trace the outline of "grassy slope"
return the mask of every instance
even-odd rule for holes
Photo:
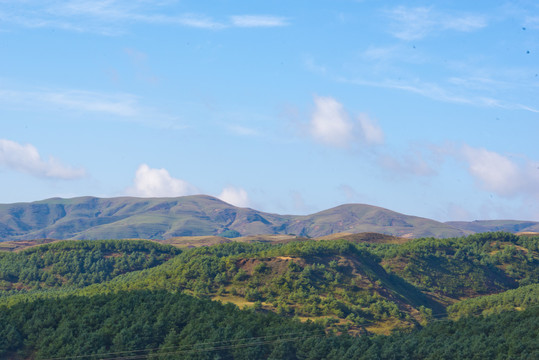
[[[409,216],[372,206],[359,204],[345,205],[307,216],[298,216],[271,214],[245,208],[238,208],[208,196],[199,195],[176,198],[100,198],[86,197],[70,199],[56,198],[32,203],[0,204],[0,239],[5,240],[50,238],[63,239],[139,238],[160,239],[181,236],[217,235],[232,230],[244,235],[271,234],[294,234],[302,236],[318,237],[340,232],[376,232],[394,235],[411,237],[432,236],[438,237],[459,236],[466,233],[448,225],[427,219]]]
[[[4,239],[19,239],[50,238],[67,239],[138,238],[163,239],[175,236],[208,235],[215,235],[229,228],[236,228],[245,233],[274,233],[274,224],[280,226],[287,221],[287,217],[261,213],[247,208],[237,208],[210,196],[188,196],[179,198],[118,198],[104,199],[88,197],[69,199],[51,199],[33,203],[7,204],[0,205],[0,237]]]
[[[359,233],[364,232],[372,232],[407,237],[425,237],[430,236],[439,237],[460,236],[466,233],[433,220],[412,216],[402,214],[374,206],[358,204],[349,204],[340,206],[314,214],[295,218],[288,228],[290,233],[300,234],[305,233],[312,237],[318,237],[339,232]]]

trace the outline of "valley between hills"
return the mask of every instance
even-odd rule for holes
[[[345,205],[307,216],[280,216],[232,206],[205,195],[171,199],[97,198],[54,199],[33,203],[0,205],[3,241],[0,250],[0,358],[13,359],[150,359],[470,359],[539,358],[539,239],[536,222],[498,221],[464,223],[445,223],[404,215],[368,205]]]

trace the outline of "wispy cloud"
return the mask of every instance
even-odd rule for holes
[[[125,48],[124,51],[132,62],[138,78],[149,84],[155,84],[159,82],[159,78],[155,75],[153,73],[148,63],[148,54],[133,48]]]
[[[290,199],[293,213],[296,214],[309,214],[314,212],[318,209],[315,207],[311,205],[306,202],[304,197],[301,193],[300,191],[293,190],[291,191],[290,192]]]
[[[434,100],[451,103],[466,104],[475,106],[497,108],[512,110],[521,110],[538,113],[539,109],[532,106],[494,98],[492,97],[465,93],[462,88],[458,90],[458,86],[451,86],[449,83],[444,86],[430,82],[426,82],[419,80],[402,81],[386,80],[388,79],[378,81],[358,79],[348,79],[340,76],[337,81],[357,84],[361,85],[374,87],[400,90],[417,94]]]
[[[186,127],[177,117],[165,114],[152,108],[141,105],[139,97],[131,94],[119,93],[104,93],[80,90],[44,90],[40,89],[22,90],[0,89],[0,105],[17,107],[50,112],[68,111],[74,114],[99,113],[103,115],[108,115],[106,119],[114,119],[118,121],[127,121],[142,124],[146,126],[178,130]]]
[[[480,15],[465,15],[462,17],[454,16],[456,17],[447,18],[444,24],[445,29],[454,30],[464,32],[470,32],[487,27],[487,21],[485,17]]]
[[[410,8],[412,7],[399,6],[388,11],[387,14],[393,22],[390,27],[390,31],[392,35],[400,39],[408,41],[421,39],[434,33],[449,30],[463,32],[471,32],[488,26],[486,16],[474,14],[450,14],[435,10],[431,7],[420,7]]]
[[[75,91],[71,91],[69,92],[63,92],[41,94],[41,99],[44,101],[65,106],[69,108],[86,111],[109,113],[109,114],[129,117],[138,115],[141,111],[137,108],[135,98],[132,96],[119,95],[121,96],[104,96],[94,93]]]
[[[480,147],[476,147],[466,144],[459,145],[450,143],[441,146],[425,143],[413,146],[395,156],[389,153],[375,153],[375,158],[381,167],[400,177],[409,175],[418,176],[435,176],[444,162],[450,159],[455,160],[458,165],[465,169],[475,182],[478,188],[503,197],[512,198],[520,197],[524,199],[534,199],[539,200],[539,162],[523,156],[510,156]]]
[[[384,141],[384,135],[383,131],[379,125],[376,120],[373,119],[366,114],[361,114],[358,116],[358,120],[364,140],[371,145],[382,144]]]
[[[524,23],[526,28],[535,29],[539,29],[539,16],[526,16],[525,19]]]
[[[363,51],[361,55],[365,58],[369,60],[380,61],[385,61],[391,59],[395,59],[396,56],[402,57],[402,47],[398,45],[394,45],[390,46],[372,46],[368,47],[365,51]]]
[[[197,28],[210,29],[217,29],[225,27],[225,25],[214,20],[209,16],[202,14],[190,13],[172,14],[169,8],[158,3],[150,3],[142,1],[108,1],[71,1],[65,2],[59,1],[54,3],[46,9],[48,14],[53,18],[63,21],[67,18],[79,17],[91,22],[94,26],[98,24],[102,25],[121,22],[126,23],[143,23],[161,25],[177,25]]]
[[[171,2],[128,1],[124,0],[108,0],[96,1],[80,0],[62,1],[56,0],[44,1],[29,0],[12,5],[9,9],[0,10],[0,19],[6,24],[10,23],[25,27],[36,28],[49,27],[72,31],[99,33],[105,35],[118,35],[124,32],[128,24],[135,23],[190,27],[194,28],[218,30],[233,27],[251,28],[256,27],[279,27],[289,25],[289,20],[284,17],[269,15],[238,15],[230,16],[221,20],[217,20],[206,14],[187,12],[178,12]]]
[[[30,144],[22,144],[6,139],[0,139],[0,165],[16,171],[27,173],[34,176],[39,177],[61,179],[67,180],[78,179],[86,176],[86,171],[81,168],[74,168],[70,166],[62,164],[58,159],[50,156],[48,160],[44,160],[39,153],[36,147]]]
[[[307,70],[313,73],[324,75],[327,73],[327,68],[316,63],[312,56],[305,56],[304,59],[304,64]]]
[[[243,136],[258,136],[261,134],[258,130],[251,128],[235,124],[232,124],[227,126],[229,130],[235,134]]]
[[[417,45],[402,42],[396,44],[370,45],[359,51],[354,59],[348,59],[346,70],[333,68],[310,56],[303,60],[306,70],[333,81],[352,83],[364,86],[399,90],[442,102],[511,110],[519,110],[537,113],[539,109],[536,93],[539,88],[537,81],[537,69],[530,65],[504,63],[499,61],[499,54],[479,44],[475,54],[465,53],[444,54],[442,59],[438,51],[431,51],[433,44]],[[426,36],[431,32],[446,30],[470,31],[481,26],[486,25],[486,21],[473,21],[474,17],[453,13],[449,16],[430,8],[413,8],[399,7],[390,12],[397,18],[403,18],[393,23],[413,22],[410,18],[428,17],[426,20],[419,20],[417,25],[402,25],[403,30],[410,31],[409,39],[418,36]],[[408,10],[410,14],[404,15]]]
[[[126,117],[131,117],[139,115],[141,111],[137,104],[137,97],[127,94],[106,94],[86,91],[74,90],[48,90],[26,91],[0,89],[0,102],[8,102],[14,104],[31,104],[35,106],[38,104],[44,105],[48,104],[57,105],[74,110],[97,112],[106,113]]]
[[[347,184],[342,184],[337,187],[337,190],[341,195],[347,203],[356,203],[360,202],[367,203],[372,203],[376,200],[373,198],[371,196],[364,193],[361,193],[357,191],[351,186]]]
[[[161,17],[162,23],[168,23],[181,25],[189,27],[204,29],[222,29],[227,27],[227,25],[214,20],[208,16],[197,14],[185,14],[179,16],[175,18]]]
[[[281,27],[289,25],[288,19],[282,17],[259,15],[239,15],[235,16],[231,16],[231,22],[234,26],[239,27]]]
[[[398,179],[411,176],[420,177],[433,177],[438,175],[441,168],[447,158],[456,156],[455,146],[448,143],[441,145],[423,141],[409,143],[407,147],[397,150],[387,147],[382,148],[373,153],[377,165],[390,173],[393,177]]]
[[[433,176],[437,174],[437,171],[433,163],[427,159],[428,155],[425,155],[422,151],[414,150],[397,155],[393,155],[389,153],[381,153],[376,156],[378,164],[383,168],[390,171],[393,174],[397,174],[401,177],[406,176]]]

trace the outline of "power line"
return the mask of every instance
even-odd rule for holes
[[[77,359],[81,359],[90,357],[103,356],[118,355],[141,352],[145,352],[163,350],[191,347],[191,348],[208,345],[214,345],[226,343],[236,343],[242,341],[262,340],[263,341],[258,343],[232,344],[226,346],[239,346],[246,345],[251,346],[251,344],[267,344],[273,341],[289,341],[298,339],[302,337],[299,337],[283,339],[278,339],[270,341],[269,339],[284,336],[289,336],[303,334],[306,332],[297,332],[295,333],[290,333],[271,335],[256,337],[250,337],[237,339],[233,339],[213,342],[198,343],[190,345],[185,345],[174,347],[165,347],[135,350],[128,350],[116,352],[94,354],[73,356],[60,357],[48,358],[43,360],[54,360]],[[310,337],[316,336],[318,337],[327,334],[323,330],[317,335],[310,335]],[[114,357],[114,359],[121,359],[125,357]],[[192,351],[194,350],[185,349],[184,351]]]
[[[212,351],[226,350],[238,348],[243,348],[261,345],[272,344],[282,342],[294,341],[300,339],[306,339],[320,337],[324,335],[314,335],[312,336],[303,337],[299,337],[284,339],[278,339],[270,341],[262,341],[243,344],[228,345],[212,347],[208,348],[196,349],[191,349],[181,350],[163,353],[147,354],[143,354],[131,356],[118,357],[106,358],[102,358],[99,360],[128,360],[143,359],[158,356],[175,355],[179,354],[192,353],[196,353]]]
[[[325,336],[326,332],[323,330],[317,335],[291,337],[271,340],[273,338],[287,336],[291,336],[306,333],[300,332],[270,335],[261,336],[210,342],[198,343],[190,345],[184,345],[172,347],[161,347],[157,348],[128,350],[115,352],[93,354],[72,356],[48,358],[43,360],[56,360],[81,359],[98,357],[102,360],[123,359],[123,360],[138,359],[142,359],[150,357],[176,354],[194,352],[201,352],[223,350],[238,348],[249,347],[259,345],[265,345],[275,343],[293,341],[301,339],[306,339]],[[448,313],[436,313],[429,316],[437,321],[451,321],[448,317]],[[162,351],[165,350],[172,350],[171,352],[150,354],[147,352],[156,351]],[[373,323],[354,324],[358,327],[365,327]],[[247,343],[237,344],[242,341],[250,341]],[[214,347],[202,348],[209,345]],[[202,347],[201,349],[195,349],[195,347]],[[253,340],[259,340],[254,343]]]

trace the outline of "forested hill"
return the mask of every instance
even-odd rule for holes
[[[0,357],[10,359],[91,358],[228,359],[449,359],[537,358],[539,354],[539,237],[517,236],[507,233],[489,233],[449,239],[422,238],[400,243],[353,242],[336,239],[325,241],[305,240],[279,244],[230,242],[213,246],[181,250],[171,246],[137,240],[61,241],[14,252],[0,252]]]
[[[269,313],[239,310],[235,307],[185,295],[163,292],[136,291],[120,293],[97,295],[90,298],[73,296],[57,299],[20,303],[10,308],[0,307],[0,357],[6,359],[175,359],[211,359],[366,360],[403,359],[426,360],[485,359],[539,359],[538,339],[539,327],[539,306],[531,307],[523,311],[512,311],[487,317],[467,317],[454,322],[434,322],[417,331],[377,337],[326,334],[320,324],[303,322]]]
[[[36,290],[68,288],[81,288],[88,285],[102,283],[129,272],[146,269],[160,265],[182,252],[171,246],[163,245],[147,241],[133,240],[95,240],[93,241],[63,241],[34,247],[18,252],[0,252],[0,298],[21,292],[26,293]]]
[[[40,239],[92,239],[121,238],[166,239],[179,236],[217,235],[229,238],[240,236],[264,234],[293,234],[305,237],[320,237],[342,232],[352,233],[373,232],[410,238],[427,237],[445,238],[492,230],[499,223],[443,223],[428,219],[406,215],[370,205],[358,204],[343,205],[313,214],[303,216],[270,214],[247,208],[236,207],[209,196],[200,195],[175,198],[103,198],[85,197],[69,199],[56,198],[30,203],[0,204],[0,241]],[[499,229],[507,231],[538,231],[538,223],[518,221]]]
[[[449,239],[416,239],[400,244],[355,243],[342,240],[320,241],[299,241],[276,245],[264,243],[229,243],[180,251],[174,247],[145,241],[124,240],[90,241],[64,241],[35,247],[14,253],[0,253],[0,303],[12,304],[29,296],[57,296],[56,290],[72,290],[89,296],[96,293],[134,290],[155,290],[182,291],[196,296],[253,306],[287,316],[333,319],[350,330],[384,333],[394,328],[413,327],[427,320],[432,314],[445,316],[447,306],[464,299],[488,295],[539,283],[539,238],[521,237],[506,233],[489,233]]]

